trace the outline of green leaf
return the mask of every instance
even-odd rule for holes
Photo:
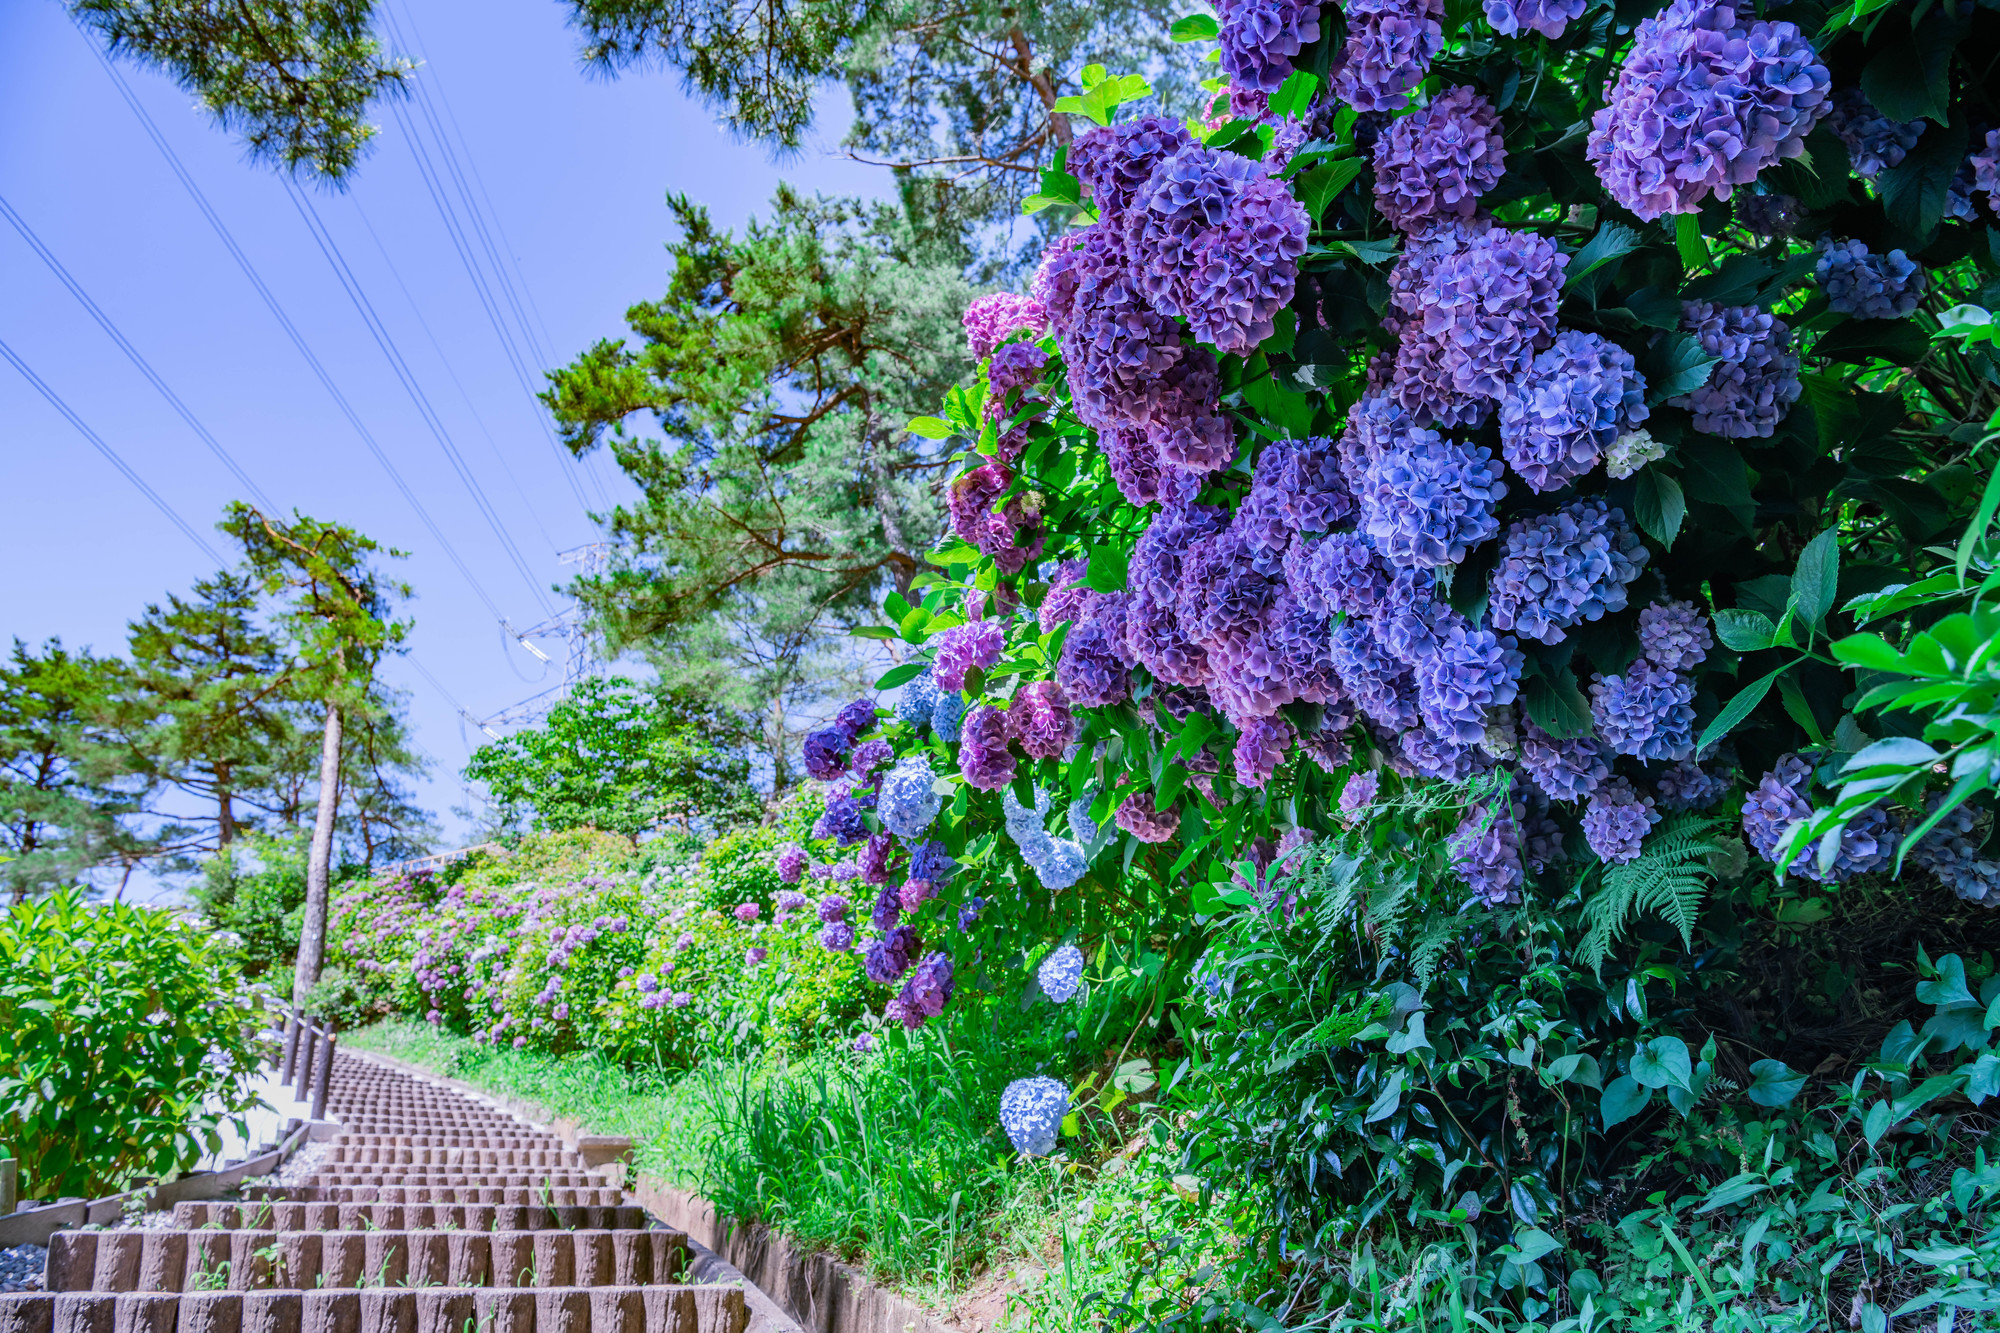
[[[1219,26],[1215,17],[1205,14],[1196,14],[1184,17],[1174,22],[1169,31],[1170,39],[1176,42],[1190,42],[1216,39],[1219,34]]]
[[[1791,668],[1792,663],[1786,663],[1736,694],[1704,731],[1696,746],[1697,750],[1704,750],[1724,738],[1758,706],[1779,677]]]
[[[1686,514],[1686,500],[1677,478],[1655,467],[1649,466],[1639,473],[1634,502],[1637,521],[1643,531],[1666,547],[1671,548],[1680,530]]]
[[[1319,84],[1318,78],[1309,72],[1296,69],[1288,75],[1278,91],[1272,94],[1269,100],[1269,112],[1273,117],[1302,116],[1310,104]]]
[[[1753,1081],[1745,1093],[1757,1105],[1772,1108],[1784,1106],[1796,1098],[1803,1089],[1806,1080],[1805,1075],[1794,1073],[1782,1062],[1771,1059],[1762,1059],[1750,1064]]]
[[[1833,606],[1837,593],[1839,566],[1838,531],[1830,528],[1816,535],[1801,553],[1792,581],[1792,596],[1801,616],[1808,624],[1819,625]]]
[[[1631,1118],[1644,1108],[1651,1096],[1651,1091],[1627,1075],[1613,1080],[1605,1090],[1600,1102],[1600,1113],[1606,1130]]]
[[[1967,134],[1965,119],[1962,115],[1954,125],[1931,125],[1899,165],[1880,172],[1875,182],[1885,213],[1893,225],[1921,244],[1937,230],[1946,208],[1951,182],[1966,154]]]
[[[1699,214],[1693,213],[1684,213],[1677,216],[1675,222],[1675,244],[1685,270],[1690,273],[1708,267],[1713,261],[1707,244],[1701,233]]]
[[[1706,382],[1719,358],[1706,352],[1694,336],[1684,331],[1674,331],[1649,352],[1644,367],[1648,386],[1647,403],[1656,406],[1671,398],[1690,393]]]
[[[1398,1069],[1392,1075],[1388,1083],[1369,1106],[1364,1118],[1364,1123],[1372,1123],[1386,1118],[1395,1113],[1400,1104],[1404,1081],[1404,1070]]]
[[[874,688],[881,690],[891,689],[908,681],[921,674],[926,664],[919,662],[898,665],[887,672],[876,681]]]
[[[1516,1263],[1532,1263],[1562,1249],[1561,1243],[1548,1233],[1538,1228],[1526,1228],[1516,1233],[1514,1243],[1518,1253],[1515,1257]]]
[[[1920,983],[1915,989],[1915,995],[1919,1002],[1941,1009],[1978,1007],[1967,986],[1964,963],[1957,954],[1947,954],[1936,962],[1936,976]]]
[[[1860,87],[1877,110],[1891,120],[1908,122],[1928,118],[1942,126],[1949,117],[1951,44],[1921,41],[1918,32],[1905,32],[1886,42],[1863,69]]]
[[[920,416],[912,419],[907,423],[907,428],[911,433],[927,439],[942,440],[950,438],[954,433],[951,423],[939,417],[931,416]]]
[[[1363,165],[1359,158],[1345,158],[1324,163],[1303,174],[1295,181],[1294,193],[1306,207],[1311,217],[1317,221],[1337,197],[1359,174]]]
[[[1538,674],[1525,681],[1522,688],[1522,703],[1529,717],[1550,736],[1561,740],[1592,735],[1592,725],[1588,700],[1583,695],[1571,670],[1567,666],[1557,669],[1553,677]]]
[[[1578,280],[1636,249],[1643,238],[1636,229],[1612,221],[1603,223],[1589,241],[1572,258],[1565,271],[1564,291],[1573,290]]]
[[[1727,608],[1716,611],[1712,618],[1717,638],[1726,646],[1738,652],[1758,651],[1773,646],[1776,636],[1776,625],[1763,612],[1741,608]]]
[[[1630,1077],[1643,1086],[1657,1089],[1671,1086],[1689,1091],[1693,1072],[1691,1059],[1685,1042],[1673,1035],[1650,1039],[1635,1051],[1630,1062]]]
[[[1894,1123],[1894,1109],[1887,1100],[1879,1100],[1870,1107],[1863,1117],[1862,1126],[1867,1143],[1872,1148]]]
[[[1556,1082],[1571,1082],[1595,1088],[1602,1088],[1600,1068],[1594,1056],[1587,1054],[1573,1054],[1558,1058],[1550,1063],[1546,1071],[1548,1078]]]

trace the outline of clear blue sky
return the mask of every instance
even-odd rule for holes
[[[504,640],[492,614],[385,474],[232,260],[56,0],[0,6],[0,193],[256,484],[280,506],[351,524],[409,553],[415,656],[462,706],[483,717],[547,687],[537,660]],[[603,457],[581,465],[556,456],[465,271],[395,115],[380,109],[377,144],[347,195],[314,192],[315,208],[530,573],[521,574],[333,273],[284,188],[163,76],[121,65],[126,80],[349,402],[502,612],[522,627],[542,619],[565,572],[554,555],[598,535],[565,470],[599,511],[631,489]],[[622,329],[625,307],[664,288],[665,192],[686,191],[732,227],[758,212],[781,178],[823,192],[884,193],[886,174],[845,160],[833,149],[846,120],[844,95],[832,95],[820,142],[785,164],[730,138],[668,73],[586,76],[555,0],[388,0],[418,75],[464,135],[460,171],[477,173],[533,311],[528,321],[554,364]],[[143,604],[212,570],[213,565],[13,369],[0,361],[1,633],[116,651]],[[0,336],[193,527],[225,550],[210,525],[243,489],[12,229],[0,220]],[[410,693],[417,740],[436,766],[423,795],[456,839],[459,772],[477,735],[405,659],[387,670]]]

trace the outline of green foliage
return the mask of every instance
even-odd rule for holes
[[[1600,970],[1634,917],[1649,912],[1673,924],[1685,943],[1691,943],[1694,926],[1713,873],[1712,864],[1722,846],[1727,824],[1720,820],[1683,814],[1663,824],[1646,842],[1638,859],[1602,868],[1600,889],[1586,901],[1582,917],[1588,926],[1575,951],[1578,965]]]
[[[757,816],[761,805],[749,783],[750,767],[737,719],[684,693],[659,686],[641,686],[621,677],[589,677],[579,683],[538,725],[477,749],[464,772],[469,780],[485,783],[504,824],[553,831],[588,825],[635,838],[671,825],[681,830],[712,829]]]
[[[253,978],[290,968],[298,950],[301,915],[306,895],[307,841],[303,831],[280,835],[251,834],[231,842],[206,861],[188,892],[206,923],[228,934],[245,976]],[[368,874],[365,864],[350,862],[336,871],[335,882],[351,880]]]
[[[247,1084],[261,1060],[253,1038],[263,1019],[236,972],[229,951],[210,934],[163,910],[87,902],[77,891],[60,890],[42,899],[15,905],[0,921],[0,1137],[22,1165],[24,1196],[36,1198],[107,1195],[139,1175],[167,1176],[220,1145],[219,1125],[256,1104]]]
[[[102,38],[113,53],[169,73],[183,90],[194,94],[224,130],[240,134],[252,159],[340,183],[353,172],[375,131],[363,118],[375,98],[400,94],[413,66],[384,56],[371,31],[372,0],[68,0],[71,15]]]

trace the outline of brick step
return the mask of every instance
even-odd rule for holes
[[[564,1287],[642,1286],[676,1281],[686,1269],[687,1239],[683,1232],[665,1229],[479,1232],[444,1231],[278,1232],[271,1230],[166,1230],[62,1231],[52,1237],[44,1270],[48,1291],[171,1292],[206,1289],[409,1287]]]
[[[582,1155],[554,1147],[543,1149],[497,1149],[493,1147],[379,1147],[333,1140],[332,1149],[322,1161],[331,1167],[462,1167],[577,1167],[582,1164]]]
[[[623,1190],[609,1187],[476,1187],[373,1185],[302,1185],[283,1187],[266,1187],[265,1198],[275,1201],[341,1203],[376,1203],[456,1205],[612,1206],[623,1202]]]
[[[453,1230],[476,1232],[599,1229],[645,1229],[645,1211],[637,1206],[566,1206],[404,1203],[310,1202],[306,1203],[182,1201],[174,1206],[173,1224],[176,1228],[269,1229],[280,1231]]]
[[[386,1109],[340,1105],[329,1098],[329,1109],[345,1128],[361,1132],[423,1135],[429,1132],[474,1132],[500,1133],[519,1132],[527,1127],[520,1121],[499,1112],[472,1107],[425,1109]]]
[[[480,1170],[449,1166],[362,1166],[351,1164],[334,1164],[320,1168],[301,1186],[244,1186],[247,1197],[288,1198],[284,1191],[302,1188],[358,1188],[379,1187],[481,1189],[599,1189],[609,1187],[605,1175],[577,1164],[567,1169]]]
[[[561,1138],[551,1133],[529,1131],[474,1134],[446,1132],[394,1135],[343,1130],[330,1143],[341,1146],[363,1146],[371,1148],[407,1148],[418,1146],[434,1149],[441,1147],[455,1149],[476,1148],[561,1150]]]
[[[0,1293],[0,1333],[464,1333],[471,1327],[482,1333],[744,1333],[749,1319],[743,1291],[729,1286],[658,1285],[525,1289],[388,1288],[142,1293]]]

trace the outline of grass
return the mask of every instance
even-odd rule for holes
[[[558,1118],[576,1117],[593,1132],[631,1135],[642,1171],[703,1194],[725,1214],[768,1223],[801,1247],[832,1251],[886,1285],[942,1310],[980,1292],[992,1318],[1004,1302],[1011,1330],[1071,1330],[1094,1322],[1085,1312],[1163,1280],[1160,1237],[1167,1236],[1175,1282],[1195,1268],[1204,1245],[1181,1242],[1215,1226],[1168,1184],[1167,1155],[1148,1134],[1045,1161],[1017,1157],[997,1126],[998,1095],[1009,1079],[1046,1068],[1062,1075],[1063,1036],[1053,1028],[1037,1042],[968,1007],[964,1018],[910,1035],[892,1034],[868,1057],[835,1050],[791,1062],[715,1060],[680,1076],[623,1070],[590,1055],[558,1057],[479,1045],[420,1023],[392,1021],[346,1035],[345,1041],[495,1092],[537,1102]]]

